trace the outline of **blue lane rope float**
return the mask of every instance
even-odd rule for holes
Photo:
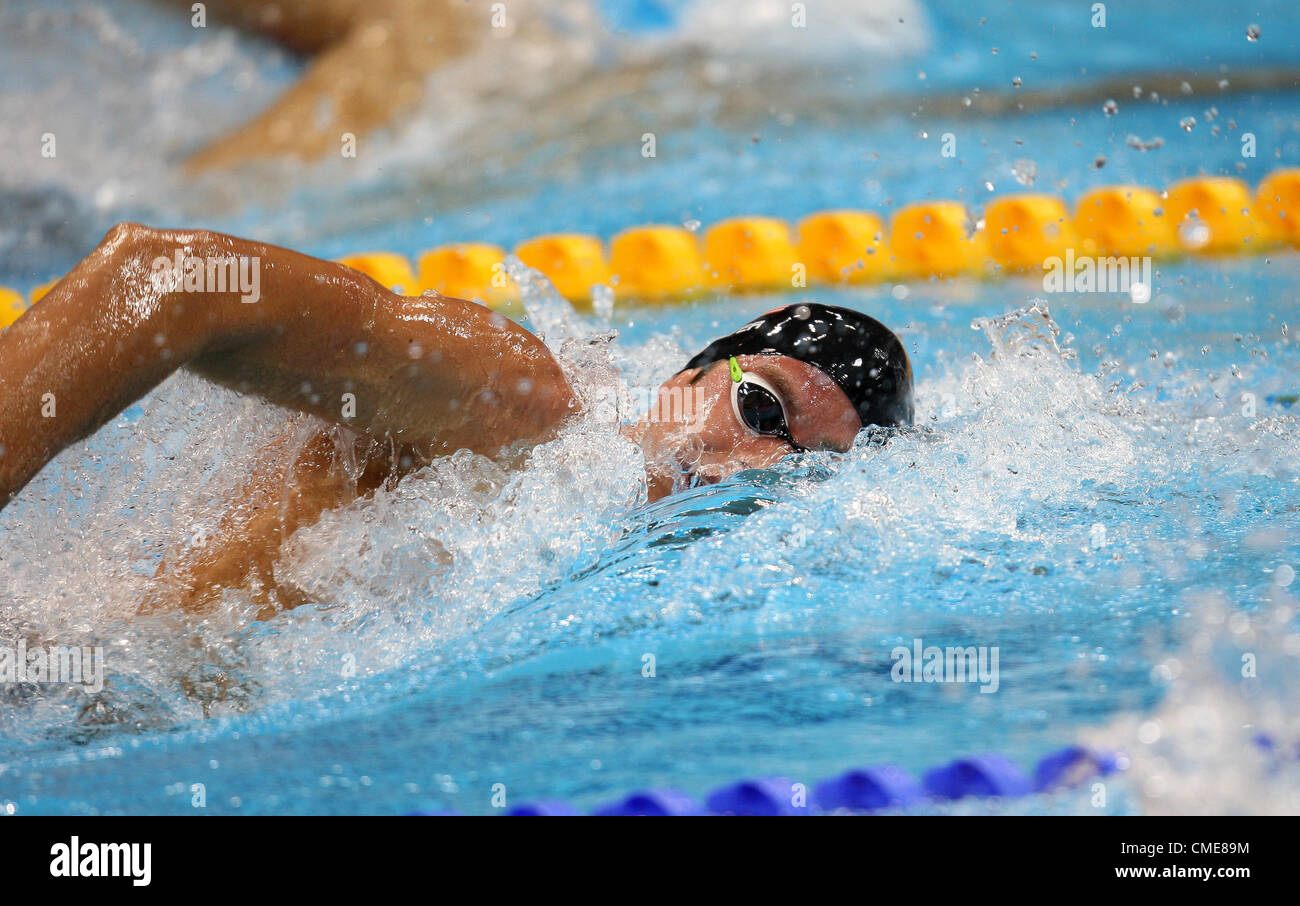
[[[806,806],[794,806],[791,795],[795,782],[785,777],[748,778],[716,788],[700,802],[687,793],[673,789],[642,789],[596,807],[590,814],[600,816],[732,815],[737,816],[804,815],[837,812],[873,813],[888,810],[901,810],[926,801],[939,802],[973,798],[1006,800],[1080,786],[1086,782],[1122,771],[1127,763],[1123,754],[1073,745],[1049,753],[1038,761],[1031,779],[1011,760],[999,754],[982,754],[958,759],[925,772],[921,780],[897,765],[880,765],[853,769],[814,784]],[[516,816],[575,816],[583,813],[565,800],[542,799],[523,803],[504,812]],[[455,813],[416,810],[408,815],[442,815]]]
[[[814,789],[814,800],[825,810],[846,809],[857,811],[876,811],[889,808],[903,808],[921,800],[925,795],[924,789],[908,771],[893,765],[883,765],[874,767],[850,770],[838,776],[818,783]]]
[[[933,798],[953,800],[970,796],[1011,798],[1026,795],[1034,791],[1034,786],[1015,763],[1000,755],[990,754],[961,759],[926,772],[923,781],[926,790]]]
[[[698,801],[682,791],[670,789],[649,789],[635,792],[616,801],[600,807],[593,811],[592,815],[603,816],[683,816],[708,814]]]
[[[806,806],[797,806],[792,803],[791,792],[795,782],[786,777],[766,777],[741,781],[716,789],[706,797],[706,805],[709,813],[719,815],[775,816],[780,815],[800,815],[808,813]]]
[[[508,810],[505,814],[513,816],[575,816],[583,814],[565,800],[545,799],[525,803]]]
[[[1079,785],[1095,777],[1109,775],[1123,770],[1122,758],[1115,752],[1094,752],[1081,746],[1074,745],[1051,753],[1039,761],[1035,774],[1035,791],[1043,792],[1062,787]]]

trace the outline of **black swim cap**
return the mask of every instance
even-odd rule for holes
[[[913,424],[912,372],[910,362],[901,341],[885,326],[871,317],[849,309],[815,303],[798,303],[771,312],[715,341],[691,359],[682,370],[700,368],[731,356],[769,354],[789,356],[821,369],[840,387],[854,406],[864,425],[895,426]]]

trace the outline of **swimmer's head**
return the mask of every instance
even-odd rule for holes
[[[646,459],[652,501],[693,482],[712,483],[744,469],[767,467],[792,452],[811,449],[849,450],[857,433],[867,426],[910,426],[913,416],[911,364],[899,339],[880,322],[850,309],[802,302],[776,310],[711,343],[661,388],[659,406],[638,428]]]

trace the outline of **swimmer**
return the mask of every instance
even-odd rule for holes
[[[268,107],[234,130],[217,138],[190,157],[186,164],[194,170],[241,165],[259,159],[287,156],[306,161],[340,153],[341,135],[363,137],[396,124],[418,106],[430,91],[430,75],[456,64],[505,67],[519,64],[525,56],[563,62],[577,53],[571,42],[596,32],[596,16],[588,3],[574,2],[559,6],[534,0],[512,0],[509,5],[458,0],[228,0],[210,7],[213,20],[267,36],[305,60],[302,76]],[[193,22],[196,14],[191,0],[169,0]]]
[[[473,302],[439,296],[402,296],[350,268],[273,246],[207,231],[161,230],[123,223],[0,336],[0,508],[63,449],[89,435],[182,366],[223,386],[290,409],[284,432],[270,438],[208,541],[164,557],[145,609],[204,609],[226,588],[250,587],[263,617],[306,602],[274,581],[281,542],[322,515],[460,448],[500,459],[551,438],[581,408],[557,361],[539,339],[501,315]],[[864,426],[907,426],[913,417],[911,366],[900,340],[876,320],[846,309],[805,302],[771,312],[707,346],[662,386],[661,394],[691,388],[692,411],[628,426],[624,433],[646,452],[648,497],[657,500],[687,482],[711,483],[742,470],[768,466],[795,451],[848,449]],[[256,302],[236,284],[204,286],[204,263],[234,261],[259,274]],[[305,412],[328,425],[303,442],[298,424]],[[175,271],[175,261],[198,265]]]

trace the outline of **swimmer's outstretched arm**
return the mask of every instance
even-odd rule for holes
[[[122,223],[39,302],[0,335],[0,507],[64,447],[88,435],[183,364],[229,387],[340,423],[425,457],[467,448],[490,455],[517,441],[536,442],[550,435],[574,406],[574,396],[555,360],[535,336],[480,305],[450,298],[397,296],[355,270],[280,248],[207,231],[169,231]],[[171,285],[155,276],[155,262],[180,258],[206,265],[216,263],[242,265],[251,277],[244,290]],[[257,302],[241,300],[253,281]]]

